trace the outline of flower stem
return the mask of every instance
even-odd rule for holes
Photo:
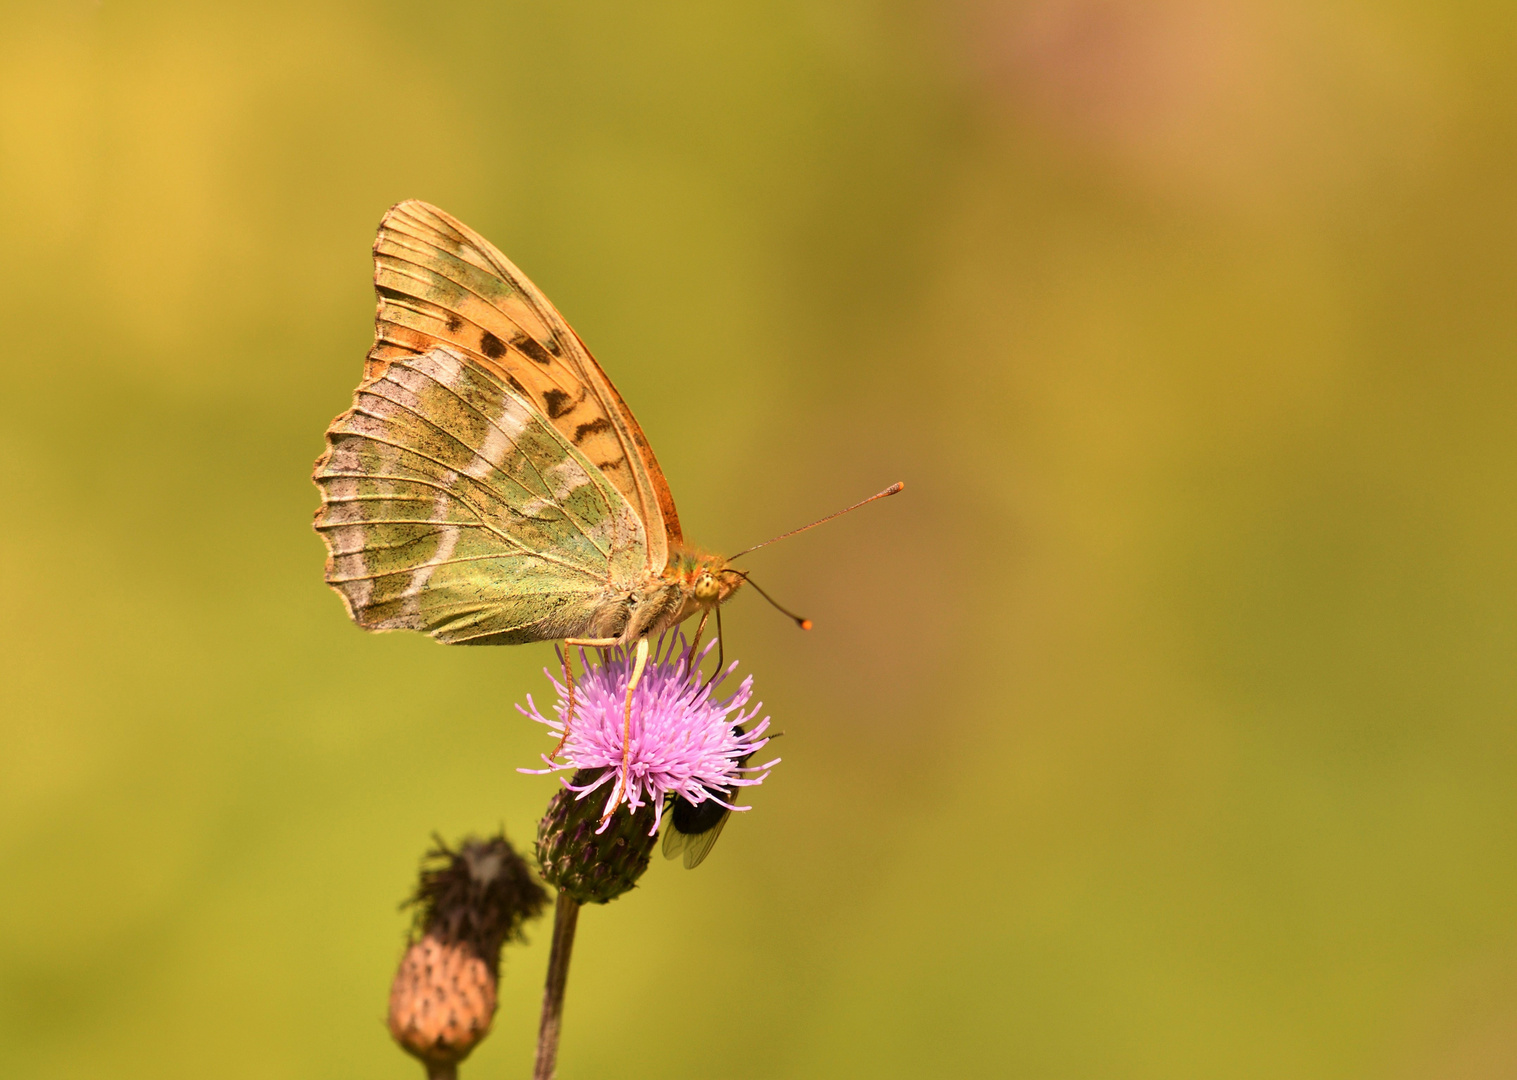
[[[553,937],[543,1001],[536,1061],[532,1080],[553,1080],[562,1021],[563,1002],[580,904],[563,891],[559,891],[556,903]]]

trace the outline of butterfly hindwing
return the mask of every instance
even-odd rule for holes
[[[669,545],[680,542],[678,517],[664,476],[634,417],[581,341],[542,293],[488,241],[441,210],[413,199],[392,207],[382,220],[374,248],[376,289],[379,295],[375,340],[365,374],[377,378],[389,363],[444,343],[499,376],[597,467],[643,519],[647,534],[648,570],[662,572]]]
[[[646,538],[642,523],[623,495],[593,463],[495,372],[452,348],[438,345],[419,355],[396,356],[357,389],[353,407],[333,421],[315,477],[324,498],[315,523],[328,545],[327,581],[342,594],[355,621],[369,630],[418,629],[448,643],[502,644],[609,633],[620,612],[617,602],[645,572]]]

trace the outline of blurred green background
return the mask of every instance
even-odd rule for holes
[[[356,631],[322,581],[310,465],[359,376],[372,325],[369,243],[383,209],[408,196],[434,201],[494,240],[555,300],[613,376],[657,447],[693,540],[731,551],[904,478],[907,495],[751,558],[759,582],[817,621],[806,636],[747,594],[727,612],[728,650],[755,674],[786,759],[696,873],[659,860],[636,892],[582,918],[560,1072],[563,1077],[1517,1077],[1517,456],[1517,10],[1509,4],[1129,0],[700,2],[206,5],[58,0],[4,8],[0,89],[0,301],[5,327],[0,435],[0,1057],[26,1077],[419,1077],[381,1025],[406,918],[397,912],[429,835],[496,828],[527,844],[554,782],[516,774],[547,742],[511,705],[541,687],[548,646],[472,651]],[[549,930],[506,955],[497,1032],[465,1067],[466,1079],[528,1074]]]

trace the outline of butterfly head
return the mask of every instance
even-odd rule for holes
[[[811,621],[790,611],[779,604],[750,579],[747,572],[731,567],[731,558],[685,549],[672,556],[664,575],[683,595],[683,604],[675,621],[681,621],[698,612],[706,612],[724,603],[744,584],[750,584],[769,602],[803,629],[811,629]]]
[[[709,609],[724,603],[744,583],[744,577],[727,567],[727,560],[721,556],[687,549],[679,551],[671,557],[666,577],[671,577],[683,588],[689,604],[698,609]]]

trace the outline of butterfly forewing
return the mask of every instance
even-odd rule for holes
[[[445,345],[420,355],[396,356],[357,389],[353,408],[336,419],[328,430],[328,449],[314,473],[324,499],[315,524],[328,543],[327,581],[342,594],[355,621],[369,629],[418,629],[449,643],[508,643],[607,633],[617,616],[616,600],[646,574],[646,538],[642,523],[621,492],[562,433],[490,369]]]
[[[680,540],[678,519],[668,485],[634,417],[578,337],[536,287],[490,243],[438,208],[414,200],[395,205],[383,218],[374,247],[376,288],[379,294],[375,339],[366,374],[377,378],[390,363],[444,343],[496,374],[586,457],[625,498],[645,523],[647,567],[652,574],[662,572],[669,545]]]

